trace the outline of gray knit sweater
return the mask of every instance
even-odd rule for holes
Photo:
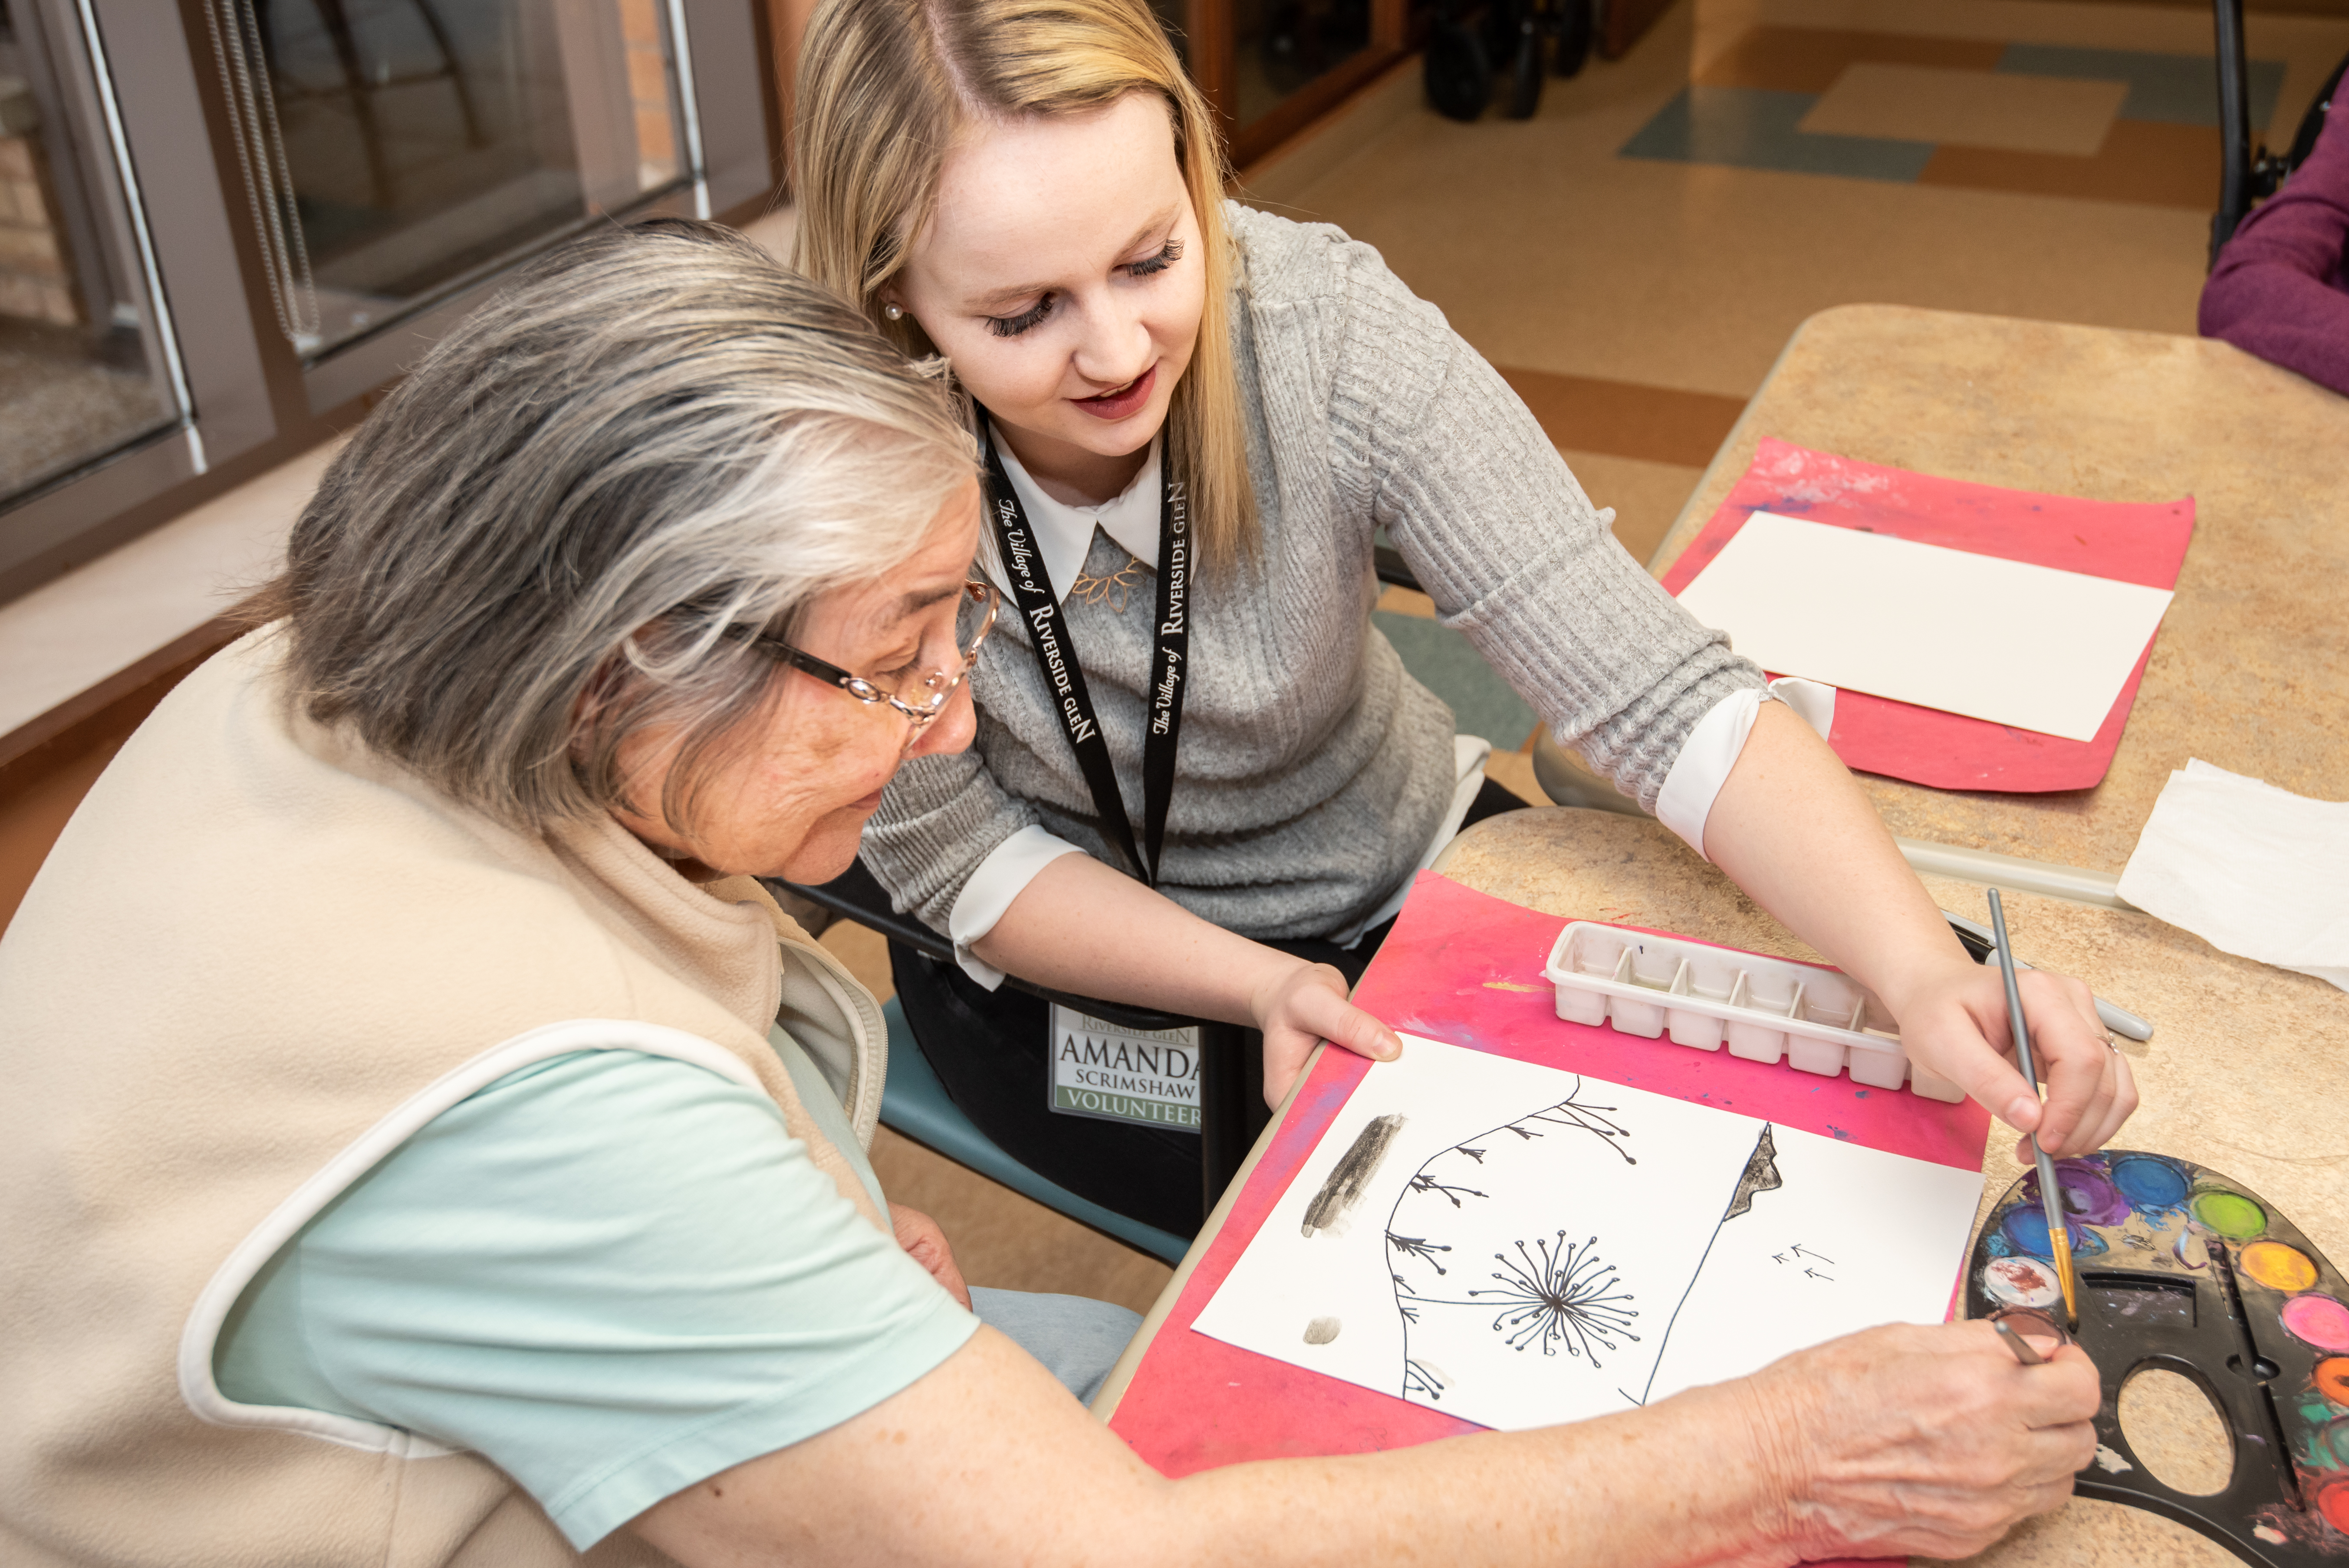
[[[1253,565],[1203,575],[1195,596],[1176,784],[1169,810],[1162,892],[1208,921],[1255,938],[1317,936],[1342,931],[1375,908],[1416,864],[1454,793],[1453,714],[1411,676],[1371,622],[1373,537],[1384,526],[1437,606],[1564,741],[1650,810],[1684,740],[1712,706],[1762,676],[1682,609],[1620,547],[1529,412],[1492,367],[1388,271],[1375,251],[1328,225],[1304,225],[1228,203],[1226,214],[1244,260],[1231,316],[1264,548]],[[916,758],[899,770],[864,840],[864,854],[897,904],[940,930],[971,872],[1011,833],[1035,823],[1119,866],[1016,616],[1004,615],[972,676],[978,738],[967,754]],[[1064,611],[1137,833],[1153,589],[1144,584],[1122,614],[1071,596]]]

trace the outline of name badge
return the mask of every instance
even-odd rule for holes
[[[1139,1123],[1194,1133],[1200,1130],[1200,1059],[1197,1027],[1156,1031],[1131,1030],[1055,1003],[1050,1016],[1050,1070],[1048,1079],[1050,1109],[1059,1113]]]

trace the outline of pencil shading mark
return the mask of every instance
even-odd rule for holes
[[[1783,1184],[1783,1180],[1775,1166],[1775,1149],[1771,1128],[1765,1124],[1760,1139],[1749,1157],[1723,1219],[1734,1218],[1750,1211],[1753,1199],[1757,1192],[1779,1189]]]
[[[1308,1208],[1302,1224],[1302,1234],[1308,1238],[1333,1225],[1360,1201],[1406,1119],[1398,1113],[1377,1117],[1364,1126],[1344,1155],[1339,1161]]]
[[[1341,1320],[1334,1315],[1323,1315],[1311,1318],[1303,1334],[1304,1343],[1313,1346],[1326,1345],[1338,1338],[1342,1327]]]

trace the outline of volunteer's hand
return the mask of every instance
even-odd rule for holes
[[[1784,1465],[1780,1492],[1786,1500],[1781,1539],[1805,1558],[1965,1557],[1987,1546],[2026,1516],[2054,1511],[2070,1496],[2075,1473],[2092,1460],[2100,1387],[2094,1364],[2077,1346],[2034,1339],[2046,1365],[2022,1367],[1986,1322],[1930,1326],[1888,1325],[1782,1358],[1742,1385],[1760,1449]]]
[[[1263,1087],[1267,1105],[1277,1108],[1286,1097],[1315,1046],[1324,1039],[1377,1061],[1398,1057],[1402,1043],[1391,1028],[1350,1002],[1344,975],[1332,966],[1291,959],[1271,968],[1251,995],[1249,1009],[1256,1026],[1264,1035]]]
[[[2047,1092],[2044,1105],[2033,1095],[2013,1059],[2002,981],[1996,965],[1978,965],[1959,955],[1917,977],[1911,989],[1884,998],[1898,1017],[1904,1049],[1929,1070],[1955,1083],[2019,1133],[2039,1132],[2042,1147],[2057,1158],[2090,1153],[2108,1142],[2138,1103],[2127,1059],[2109,1044],[2089,989],[2076,980],[2038,970],[2021,970],[2017,976],[2040,1081]],[[2028,1164],[2028,1151],[2018,1139],[2018,1160]]]
[[[893,1202],[888,1205],[895,1235],[901,1247],[922,1266],[967,1310],[971,1307],[970,1295],[942,1229],[926,1213]]]

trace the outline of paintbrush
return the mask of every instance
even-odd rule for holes
[[[2065,1308],[2067,1326],[2076,1329],[2078,1323],[2075,1281],[2061,1195],[2054,1163],[2033,1133],[2026,1135],[2036,1166],[2052,1251]],[[2035,1097],[2038,1083],[1999,890],[1991,887],[1987,892],[2014,1047],[2020,1068]]]

